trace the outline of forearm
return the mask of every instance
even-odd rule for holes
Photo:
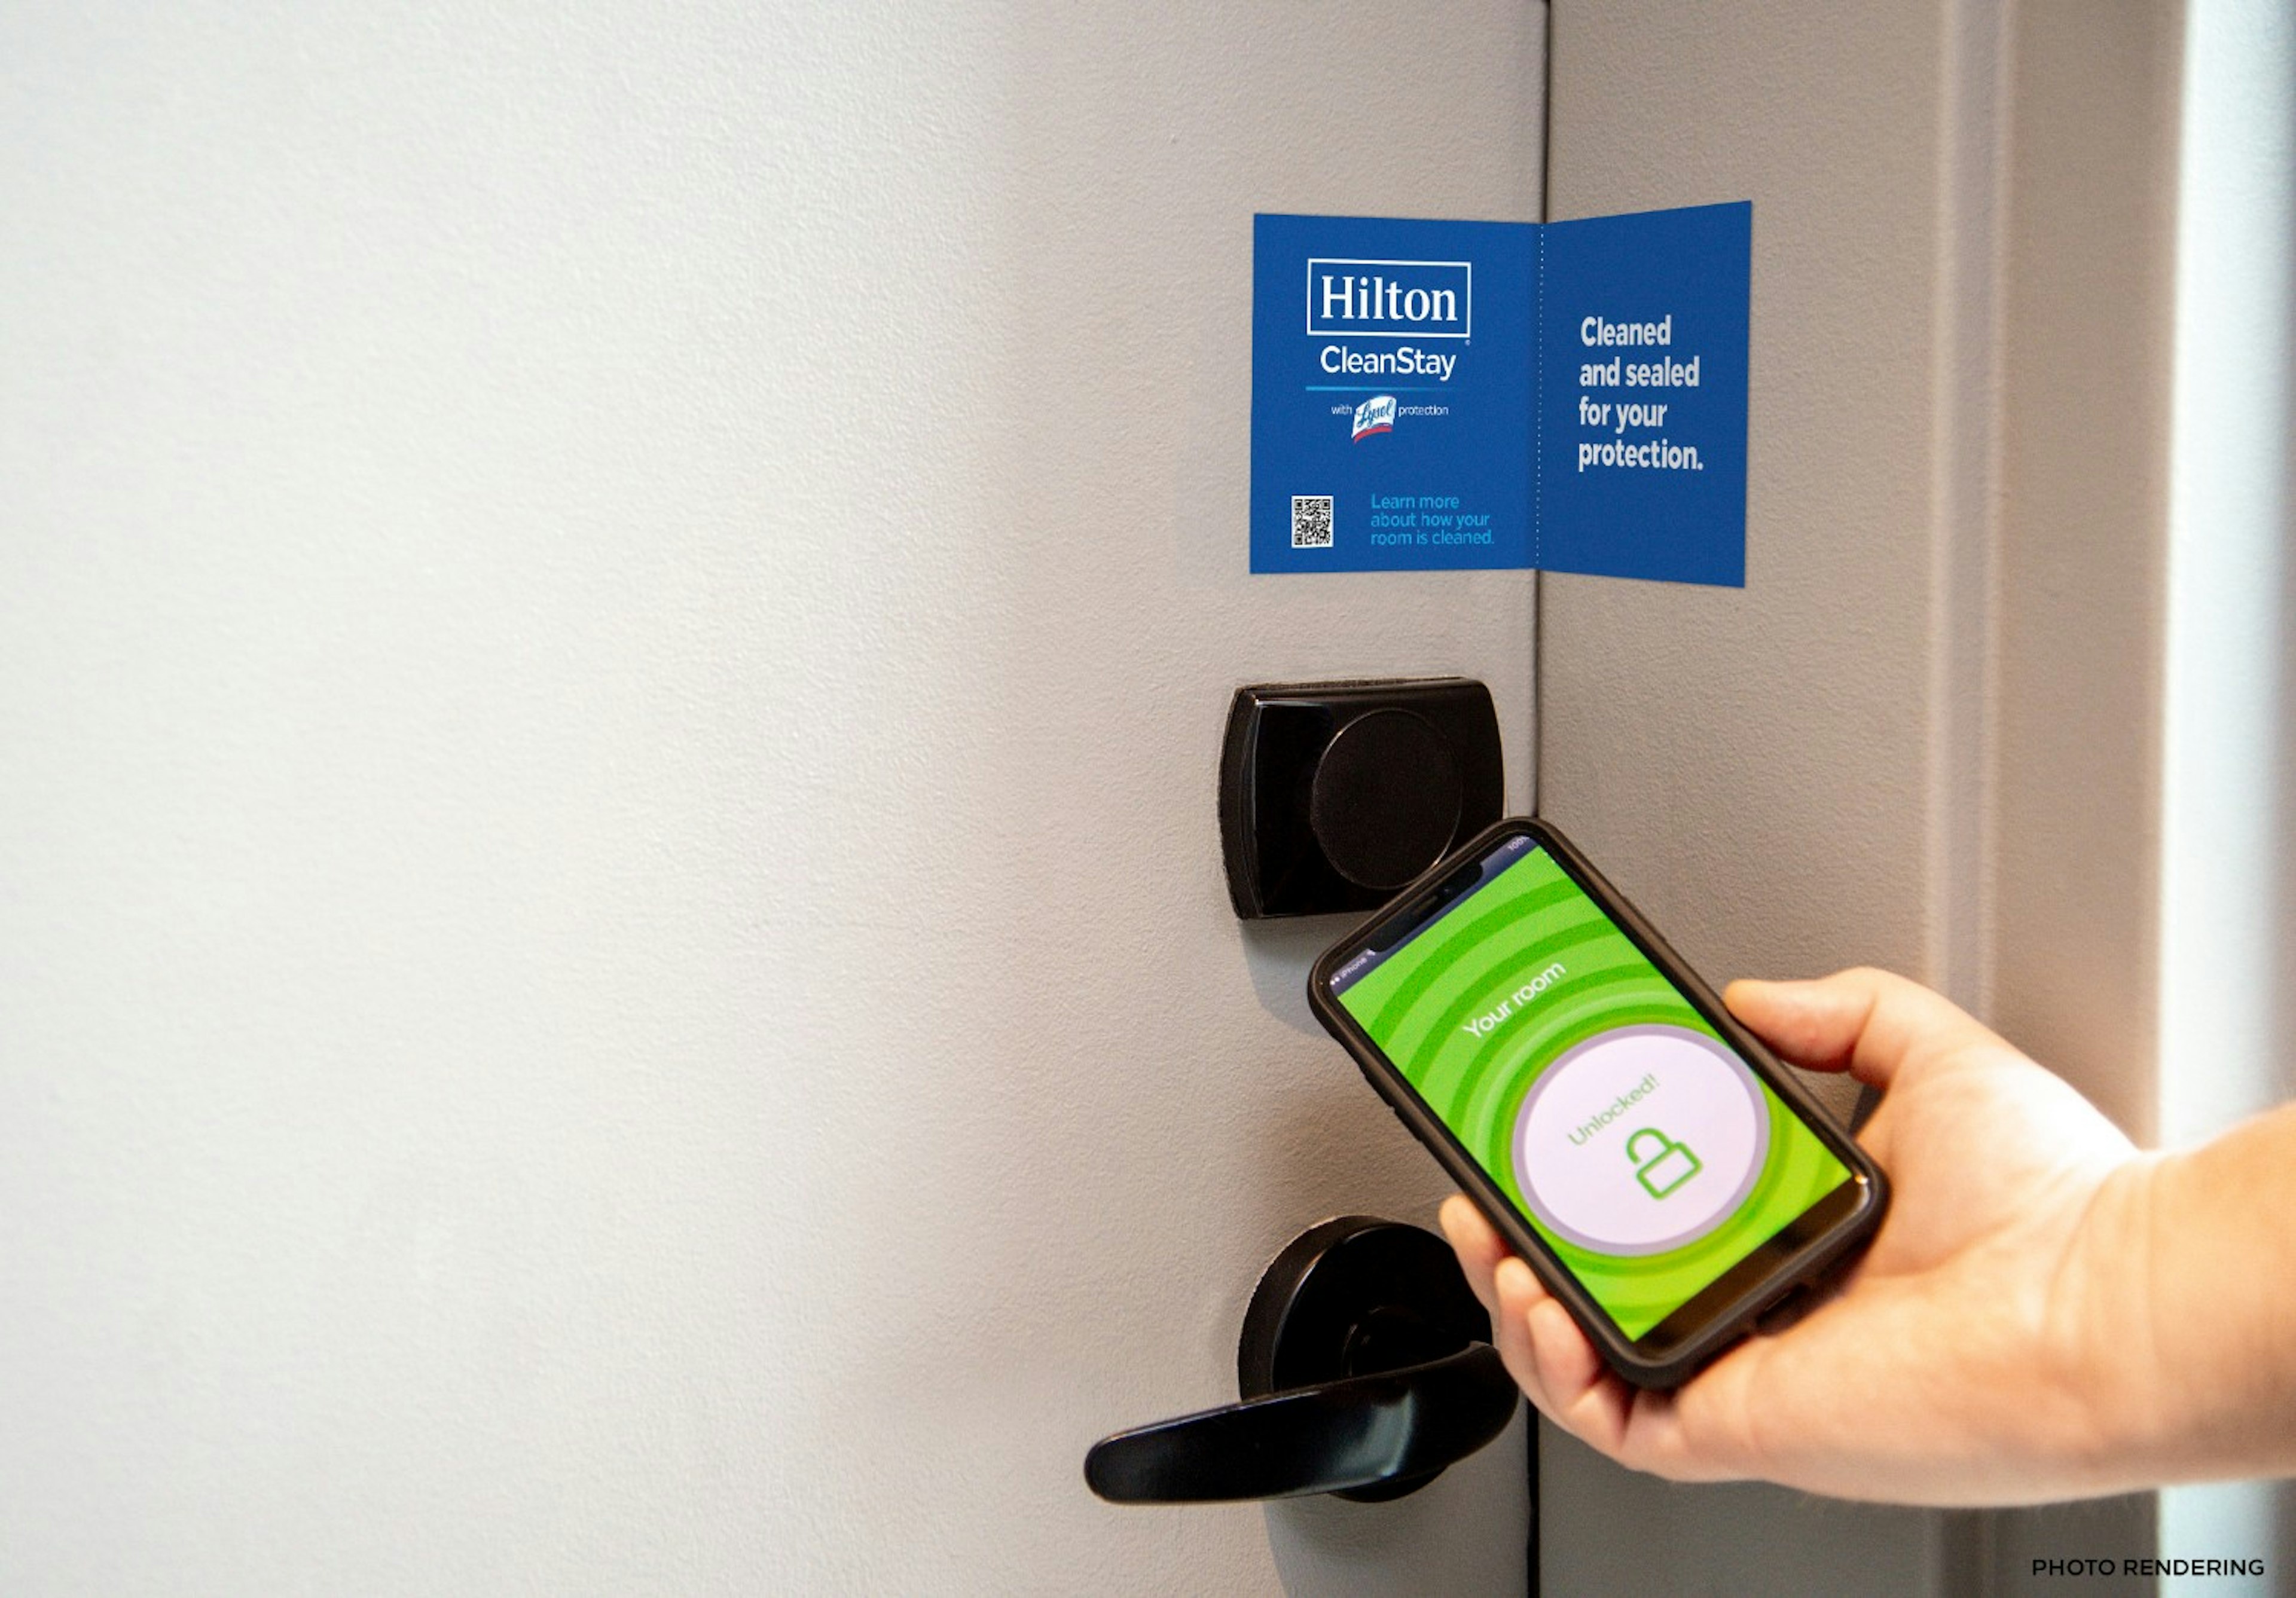
[[[2117,1230],[2125,1241],[2123,1305],[2106,1328],[2109,1402],[2130,1434],[2126,1438],[2162,1481],[2296,1474],[2296,1104],[2251,1120],[2199,1148],[2148,1160],[2133,1176]]]

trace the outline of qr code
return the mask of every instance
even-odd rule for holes
[[[1294,496],[1292,500],[1292,547],[1298,549],[1331,548],[1333,544],[1333,496]]]

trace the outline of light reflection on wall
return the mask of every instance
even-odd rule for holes
[[[2163,732],[2160,1124],[2164,1145],[2194,1142],[2296,1091],[2296,1051],[2288,1042],[2296,957],[2296,882],[2281,840],[2296,816],[2296,702],[2288,537],[2292,529],[2291,365],[2296,355],[2296,11],[2280,0],[2190,0],[2182,101]],[[2159,1524],[2162,1553],[2264,1555],[2277,1591],[2296,1592],[2284,1570],[2296,1531],[2296,1494],[2257,1482],[2164,1492]],[[2164,1592],[2224,1586],[2167,1578]]]

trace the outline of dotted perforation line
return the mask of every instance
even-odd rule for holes
[[[1543,466],[1544,461],[1543,431],[1546,393],[1545,373],[1545,223],[1536,224],[1538,244],[1536,317],[1533,335],[1536,357],[1534,392],[1534,482],[1531,565],[1535,570],[1543,567]]]

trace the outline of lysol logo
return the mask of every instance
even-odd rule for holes
[[[1398,401],[1393,395],[1382,395],[1367,399],[1355,409],[1351,441],[1358,441],[1375,434],[1391,432],[1398,411]]]
[[[1466,339],[1472,330],[1472,264],[1449,262],[1311,258],[1308,263],[1307,330],[1309,334]]]

